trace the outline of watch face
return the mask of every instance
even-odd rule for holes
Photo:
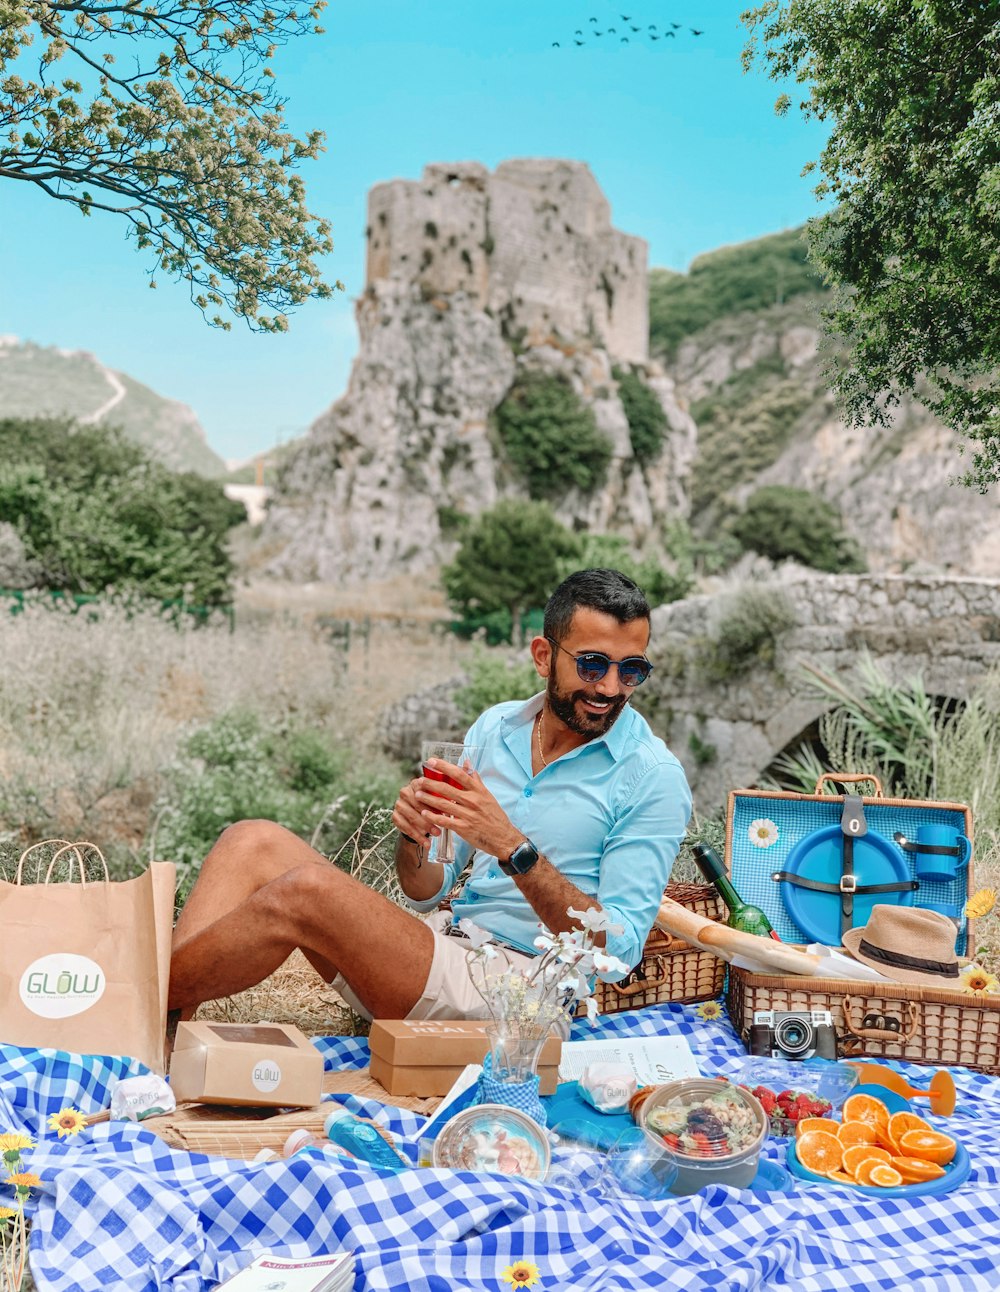
[[[501,863],[501,868],[510,874],[524,874],[532,868],[538,859],[538,850],[530,840],[526,840],[515,849],[506,863]]]

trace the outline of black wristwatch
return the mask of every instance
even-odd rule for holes
[[[534,867],[539,857],[539,850],[529,838],[516,847],[506,860],[498,859],[499,866],[502,872],[510,876],[518,876],[526,874]]]

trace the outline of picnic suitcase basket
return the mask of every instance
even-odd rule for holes
[[[693,948],[690,944],[654,926],[645,943],[641,960],[622,981],[615,983],[598,982],[595,991],[599,1013],[610,1014],[665,1003],[690,1003],[716,999],[723,993],[726,964],[713,954]],[[667,884],[665,895],[699,915],[714,920],[723,920],[727,917],[724,905],[710,884]]]
[[[1000,1073],[1000,998],[973,996],[956,989],[887,982],[760,975],[731,966],[726,987],[726,1006],[735,1029],[746,1044],[755,1011],[830,1010],[838,1038],[838,1053],[850,1058],[901,1059],[918,1064],[966,1067],[988,1073]],[[780,791],[737,790],[730,793],[727,811],[726,864],[742,897],[765,910],[783,941],[803,941],[803,936],[782,905],[777,885],[771,877],[810,831],[823,830],[839,819],[849,796],[821,794],[823,781],[874,782],[876,794],[859,798],[868,823],[886,835],[914,833],[914,822],[950,824],[972,839],[971,811],[962,804],[885,797],[876,777],[830,774],[821,778],[812,796]],[[962,911],[973,888],[972,860],[947,884],[923,884],[929,903],[947,902]],[[955,945],[958,954],[975,945],[971,920],[961,920]],[[747,842],[749,829],[762,824],[759,835],[775,834],[764,847]],[[872,901],[888,900],[889,894],[871,894]],[[866,906],[854,926],[866,923]]]

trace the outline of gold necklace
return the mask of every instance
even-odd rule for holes
[[[536,740],[539,757],[543,767],[548,766],[548,761],[544,754],[542,744],[542,737],[541,733],[543,716],[543,710],[539,710],[538,721],[536,727]]]

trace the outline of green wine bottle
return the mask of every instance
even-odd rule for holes
[[[715,887],[729,911],[728,926],[758,936],[769,936],[777,941],[781,941],[762,910],[743,901],[727,876],[722,862],[715,850],[709,845],[697,842],[692,849],[694,859],[705,878]]]

